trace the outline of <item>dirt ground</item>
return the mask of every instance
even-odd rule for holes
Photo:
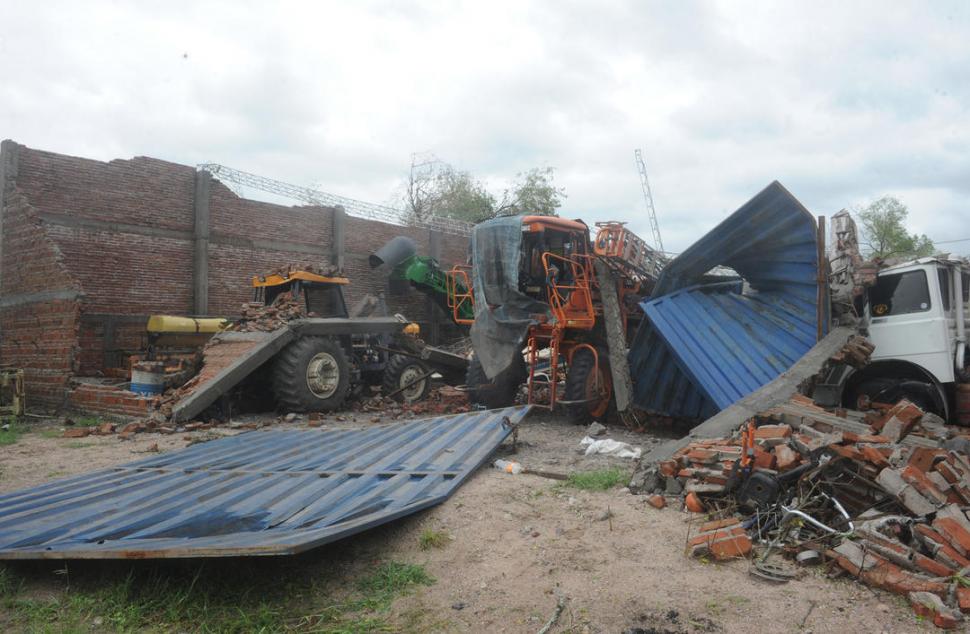
[[[396,631],[537,632],[550,617],[561,599],[565,607],[550,632],[686,633],[691,632],[828,632],[832,631],[893,632],[934,631],[933,626],[919,622],[901,598],[868,588],[847,579],[829,580],[821,568],[805,569],[801,578],[782,585],[771,585],[749,577],[747,561],[713,564],[687,558],[682,554],[692,519],[675,503],[660,511],[620,487],[605,491],[583,491],[529,474],[512,475],[483,467],[449,500],[435,508],[352,537],[304,556],[300,571],[319,567],[342,571],[351,582],[360,562],[390,560],[421,564],[437,582],[395,599],[389,617]],[[127,442],[114,437],[52,438],[32,431],[13,444],[0,447],[0,491],[8,491],[97,468],[142,458],[154,443],[160,451],[175,451],[206,432],[170,435],[142,434]],[[549,414],[533,414],[522,425],[514,458],[528,467],[560,472],[587,471],[613,465],[632,470],[632,461],[600,456],[585,457],[576,451],[585,431]],[[64,582],[53,565],[30,568],[32,592],[52,595],[63,591]],[[648,449],[665,435],[638,434],[611,427],[607,436]],[[422,549],[419,537],[430,529],[448,536],[441,548]],[[367,416],[358,421],[331,422],[323,426],[366,424]],[[508,457],[510,446],[501,447],[499,457]],[[302,427],[298,422],[273,428]],[[239,433],[220,428],[215,434]]]

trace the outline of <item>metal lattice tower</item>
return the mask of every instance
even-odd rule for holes
[[[455,235],[466,236],[471,232],[472,224],[455,219],[436,216],[416,221],[404,210],[327,193],[311,187],[299,186],[246,172],[215,163],[198,164],[198,169],[206,171],[226,185],[247,186],[262,191],[301,201],[313,205],[336,207],[342,207],[348,215],[380,221],[391,224],[423,227]]]
[[[635,149],[635,158],[639,174],[644,197],[649,218],[655,246],[662,256],[666,254],[665,253],[658,224],[650,186],[647,173],[640,149]]]

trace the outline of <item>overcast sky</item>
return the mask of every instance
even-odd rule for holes
[[[633,156],[636,147],[643,149],[666,248],[679,252],[775,178],[782,182],[814,213],[826,215],[889,193],[909,205],[911,228],[938,241],[970,237],[970,2],[571,2],[310,2],[306,3],[194,2],[0,2],[0,136],[37,148],[105,160],[147,155],[187,164],[212,161],[300,184],[319,183],[326,191],[376,202],[393,202],[415,152],[430,152],[500,189],[517,173],[535,166],[552,166],[568,196],[561,215],[593,220],[626,219],[644,238],[650,235]],[[946,246],[959,253],[970,253],[970,241]]]

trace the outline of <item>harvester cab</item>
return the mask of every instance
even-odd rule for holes
[[[467,381],[473,400],[492,408],[510,405],[523,381],[527,385],[529,403],[550,408],[562,405],[575,423],[605,418],[614,405],[613,375],[610,359],[625,358],[630,319],[635,317],[634,305],[644,284],[656,279],[643,264],[656,259],[644,243],[620,223],[606,223],[598,227],[597,238],[591,241],[589,227],[583,221],[544,216],[522,216],[490,220],[475,227],[472,237],[472,267],[469,279],[471,289],[467,298],[476,307],[471,332],[475,353],[470,362]],[[467,299],[455,294],[452,305],[461,305]],[[451,276],[458,278],[462,270],[454,269]]]

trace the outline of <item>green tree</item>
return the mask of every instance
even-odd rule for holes
[[[935,249],[933,243],[926,235],[909,233],[904,224],[910,211],[903,203],[893,196],[884,196],[857,210],[857,214],[861,222],[863,233],[862,244],[866,247],[868,256],[881,258],[898,257],[920,257],[932,255]]]
[[[535,168],[523,173],[519,173],[513,186],[505,191],[502,204],[496,209],[495,215],[519,215],[523,214],[555,216],[563,200],[567,197],[564,188],[558,188],[553,184],[554,176],[554,168],[550,167]]]
[[[537,168],[518,174],[515,182],[505,190],[500,200],[488,190],[484,183],[466,171],[462,171],[433,158],[420,164],[413,162],[403,197],[408,214],[415,221],[422,221],[432,216],[443,216],[474,223],[502,215],[532,214],[539,215],[555,215],[566,195],[564,190],[553,185],[554,171],[551,167]]]

